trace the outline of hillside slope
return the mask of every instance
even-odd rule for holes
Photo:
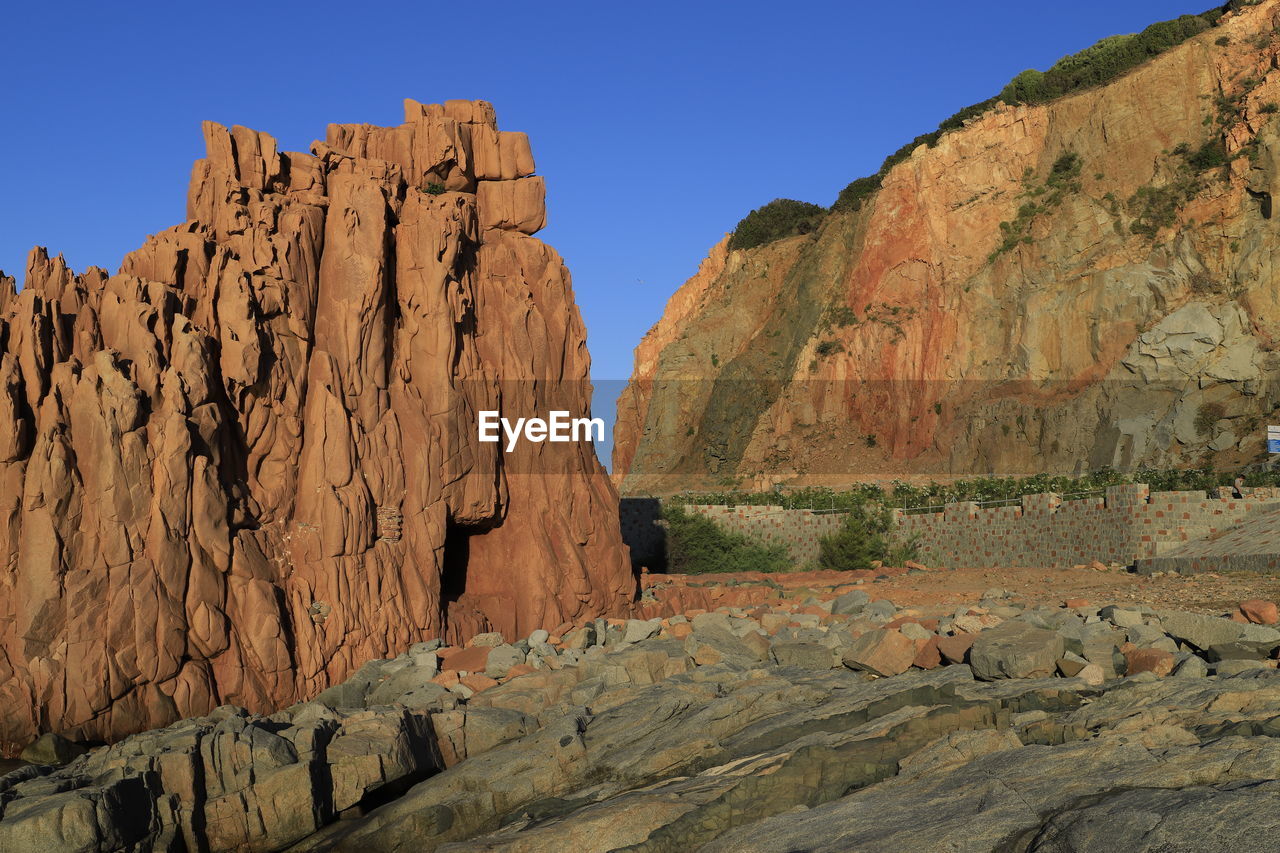
[[[1280,364],[1280,283],[1275,272],[1280,236],[1270,208],[1280,173],[1279,1],[1268,0],[1215,18],[1214,25],[1107,83],[1041,104],[998,104],[902,158],[884,172],[878,190],[813,221],[812,230],[742,250],[723,240],[671,300],[663,317],[638,346],[631,382],[619,401],[613,469],[625,492],[659,492],[730,483],[760,487],[779,481],[832,483],[899,476],[1082,471],[1105,466],[1243,464],[1263,453],[1262,427],[1280,398],[1269,379]]]

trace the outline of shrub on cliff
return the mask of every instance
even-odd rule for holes
[[[737,224],[729,243],[729,249],[750,249],[788,237],[813,231],[827,213],[826,209],[818,205],[789,199],[777,199],[752,211]]]
[[[904,541],[896,537],[890,508],[879,503],[863,501],[849,510],[841,530],[820,539],[819,567],[826,570],[849,571],[870,568],[873,562],[878,560],[890,565],[899,565],[916,557],[917,549],[914,540]]]
[[[1220,15],[1220,9],[1200,15],[1184,15],[1172,20],[1152,24],[1138,34],[1113,36],[1103,39],[1086,49],[1061,59],[1045,72],[1032,69],[1019,74],[1000,92],[1000,100],[1009,103],[1039,104],[1078,91],[1107,83],[1151,58],[1210,28]]]
[[[1254,4],[1255,0],[1232,0],[1227,4],[1196,15],[1184,15],[1172,20],[1154,23],[1139,33],[1107,37],[1081,51],[1062,58],[1047,71],[1030,69],[1015,76],[996,96],[963,108],[941,122],[935,130],[919,135],[888,156],[875,174],[854,180],[843,189],[831,207],[831,211],[857,211],[880,189],[883,179],[892,168],[905,160],[921,145],[933,147],[945,133],[961,128],[967,120],[977,117],[1001,104],[1039,104],[1088,88],[1105,84],[1146,61],[1214,26],[1225,12]],[[736,230],[730,248],[748,248],[805,231],[786,231],[756,242],[744,234],[740,241]],[[754,211],[739,226],[745,222],[760,211]]]
[[[878,190],[881,184],[882,175],[878,174],[873,176],[857,178],[842,190],[832,206],[832,210],[837,211],[849,210],[854,211],[860,210],[864,202]]]
[[[743,535],[727,531],[703,515],[688,511],[678,505],[667,505],[662,508],[662,517],[666,531],[666,570],[671,573],[784,572],[794,568],[785,547],[781,545],[762,545]]]

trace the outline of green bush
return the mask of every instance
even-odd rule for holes
[[[1227,4],[1196,15],[1185,15],[1172,20],[1153,24],[1137,34],[1110,36],[1077,53],[1062,58],[1047,71],[1030,69],[1015,76],[996,96],[961,109],[941,122],[935,130],[919,135],[888,156],[875,174],[854,180],[841,191],[831,207],[831,211],[857,211],[878,191],[884,178],[893,167],[907,159],[919,145],[934,146],[945,133],[962,127],[965,121],[978,116],[1002,103],[1019,104],[1039,104],[1087,88],[1104,84],[1160,53],[1215,25],[1225,11],[1241,7],[1245,0],[1232,0]],[[731,241],[731,248],[751,248],[816,227],[817,220],[803,215],[787,214],[783,228],[771,224],[773,216],[744,230],[750,219],[765,209],[761,208],[742,220]]]
[[[1225,146],[1221,139],[1215,138],[1205,142],[1199,149],[1186,155],[1187,164],[1196,171],[1203,171],[1225,165],[1228,161]]]
[[[1110,486],[1133,483],[1146,483],[1153,492],[1164,491],[1209,490],[1231,484],[1238,471],[1207,468],[1166,469],[1141,468],[1125,473],[1105,468],[1080,476],[1041,474],[1025,477],[979,477],[942,483],[915,483],[895,482],[887,487],[870,484],[859,484],[840,491],[822,487],[816,487],[760,492],[731,491],[684,494],[663,499],[663,506],[711,504],[731,506],[780,506],[787,509],[850,510],[870,501],[905,509],[941,508],[946,503],[968,500],[989,503],[1018,503],[1022,495],[1052,492],[1062,495],[1098,494]],[[1280,486],[1280,470],[1256,470],[1245,475],[1248,486]]]
[[[832,206],[832,211],[859,210],[865,201],[881,187],[883,179],[893,167],[907,159],[915,149],[921,145],[934,146],[945,132],[961,128],[964,122],[993,108],[999,103],[999,98],[993,98],[965,107],[941,122],[936,130],[916,137],[885,158],[876,174],[856,179],[843,189]]]
[[[883,505],[863,500],[846,514],[843,526],[836,533],[820,538],[819,567],[826,570],[848,571],[871,568],[872,562],[878,560],[890,565],[899,565],[917,556],[916,541],[901,541],[895,535],[891,509]]]
[[[826,214],[826,209],[818,205],[789,199],[777,199],[752,211],[737,224],[729,243],[729,249],[750,249],[791,236],[808,233],[816,228]]]
[[[818,356],[824,358],[844,351],[844,347],[839,341],[833,340],[824,340],[816,346],[815,351]]]
[[[1130,228],[1132,233],[1153,237],[1159,230],[1170,226],[1175,222],[1182,200],[1176,188],[1169,186],[1161,187],[1143,186],[1138,189],[1128,202],[1128,209],[1135,219]]]
[[[1035,174],[1030,168],[1024,178],[1025,191],[1022,195],[1043,200],[1025,202],[1020,206],[1014,220],[1000,222],[1002,241],[991,253],[988,260],[993,261],[1003,253],[1011,250],[1021,243],[1032,243],[1029,232],[1032,222],[1041,214],[1050,212],[1059,205],[1068,192],[1075,193],[1081,190],[1079,178],[1084,161],[1074,151],[1066,151],[1054,161],[1047,176],[1042,184],[1036,185],[1031,181]]]
[[[829,327],[841,328],[859,324],[859,320],[856,314],[852,308],[846,305],[837,305],[828,309],[825,319]]]
[[[701,514],[686,511],[680,505],[664,504],[662,514],[666,535],[666,570],[671,573],[784,572],[795,568],[783,545],[765,546],[742,535],[726,531]]]
[[[843,189],[832,206],[832,210],[839,211],[847,210],[854,211],[860,210],[865,200],[871,196],[880,188],[882,175],[878,174],[874,176],[864,177],[856,179]]]
[[[1221,14],[1221,10],[1216,9],[1200,15],[1184,15],[1172,20],[1153,24],[1137,34],[1112,36],[1101,40],[1090,47],[1061,59],[1045,72],[1032,69],[1019,74],[1001,91],[999,99],[1007,103],[1040,104],[1082,90],[1107,83],[1151,58],[1210,28]]]

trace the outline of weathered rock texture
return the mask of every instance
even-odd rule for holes
[[[555,637],[542,630],[506,646],[496,635],[477,635],[466,649],[422,642],[393,660],[375,660],[316,698],[264,717],[230,707],[78,755],[50,755],[0,778],[0,849],[50,851],[471,851],[900,850],[904,836],[919,850],[1094,850],[1122,837],[1125,850],[1272,851],[1280,725],[1279,629],[1204,614],[1131,605],[1027,606],[999,588],[936,619],[841,584],[750,608],[730,607],[661,619],[595,619]],[[467,686],[485,663],[498,679],[476,690]],[[1275,602],[1251,599],[1240,610],[1275,612]]]
[[[632,382],[620,401],[613,460],[625,492],[669,492],[733,479],[758,487],[778,479],[846,482],[879,475],[1065,472],[1086,468],[1213,462],[1225,466],[1253,460],[1263,451],[1261,425],[1279,398],[1268,378],[1280,365],[1279,239],[1271,201],[1280,179],[1280,71],[1276,70],[1280,4],[1268,0],[1226,15],[1215,27],[1106,85],[1038,106],[1000,106],[916,152],[885,175],[882,188],[857,211],[833,213],[812,233],[741,251],[719,242],[637,349]],[[1054,164],[1076,154],[1076,176],[1050,184]],[[1221,144],[1228,167],[1192,154]]]
[[[523,444],[510,454],[477,440],[477,409],[525,417],[558,408],[585,415],[590,397],[584,332],[561,258],[531,235],[544,223],[543,190],[524,134],[499,132],[489,103],[462,101],[427,106],[410,100],[401,126],[332,125],[310,154],[278,151],[272,137],[241,127],[203,126],[209,154],[193,168],[186,223],[151,237],[111,277],[95,267],[78,276],[42,249],[32,252],[22,291],[0,279],[0,677],[0,750],[11,752],[48,729],[79,740],[108,739],[232,703],[262,712],[317,693],[364,662],[441,634],[455,639],[493,628],[516,636],[572,618],[627,609],[635,588],[618,530],[615,494],[588,444]]]

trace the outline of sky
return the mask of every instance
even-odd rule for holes
[[[528,132],[540,174],[547,180],[548,227],[538,235],[565,256],[588,331],[598,414],[607,416],[631,369],[633,348],[712,246],[753,208],[782,196],[828,205],[850,180],[876,171],[884,157],[960,108],[994,95],[1018,71],[1051,63],[1104,37],[1207,8],[1210,0],[1077,0],[1073,3],[971,2],[666,2],[436,3],[257,2],[12,3],[5,8],[0,67],[0,269],[21,279],[27,253],[36,244],[63,255],[76,271],[94,264],[111,270],[149,234],[182,221],[191,162],[203,155],[201,120],[244,125],[275,135],[284,150],[306,150],[330,122],[400,123],[406,96],[427,103],[462,97],[492,101],[502,129]]]

